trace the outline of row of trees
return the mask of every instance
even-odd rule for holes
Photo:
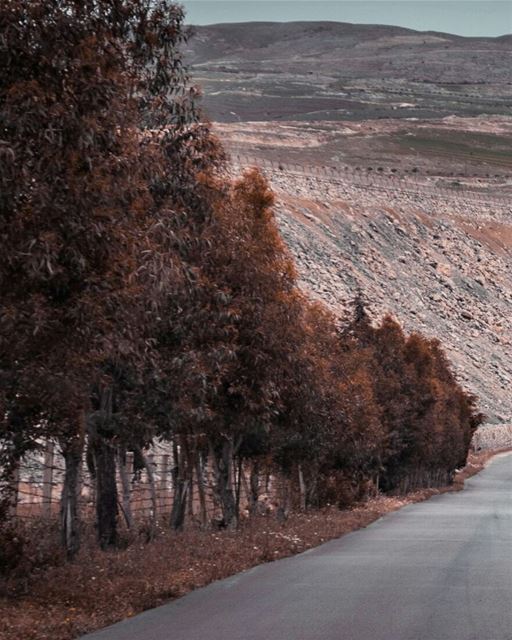
[[[71,557],[79,550],[79,470],[84,453],[95,481],[98,541],[104,549],[117,543],[117,504],[116,467],[129,450],[144,464],[144,450],[157,439],[172,442],[174,499],[170,525],[183,528],[187,495],[194,473],[202,496],[200,468],[208,457],[214,463],[216,496],[226,527],[237,522],[238,506],[233,482],[234,467],[250,469],[255,503],[258,495],[258,467],[263,462],[285,478],[299,477],[303,505],[352,501],[371,481],[390,491],[414,470],[451,472],[464,463],[472,432],[480,420],[471,398],[458,387],[438,343],[415,335],[407,337],[390,317],[375,329],[358,302],[353,317],[344,323],[299,291],[293,262],[280,237],[273,214],[273,196],[261,174],[251,169],[235,182],[226,178],[223,151],[195,106],[198,90],[190,85],[179,53],[185,38],[182,9],[165,0],[6,0],[0,7],[0,457],[4,490],[20,458],[48,438],[59,443],[66,465],[61,513],[63,542]]]

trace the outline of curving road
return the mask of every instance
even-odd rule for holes
[[[496,457],[488,468],[468,481],[464,492],[444,494],[386,516],[365,529],[345,536],[297,556],[261,566],[196,591],[178,600],[86,637],[90,640],[512,640],[512,456]]]

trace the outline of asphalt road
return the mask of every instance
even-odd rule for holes
[[[469,481],[464,491],[435,497],[427,502],[409,506],[385,517],[366,528],[294,557],[261,566],[196,591],[178,600],[86,637],[90,640],[512,640],[512,455],[495,458],[488,468]]]

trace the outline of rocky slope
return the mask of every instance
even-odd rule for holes
[[[206,112],[216,123],[218,133],[232,157],[234,171],[255,163],[266,173],[278,197],[277,211],[282,232],[296,258],[303,284],[341,315],[358,290],[364,295],[375,319],[390,311],[407,328],[441,340],[463,385],[480,397],[482,407],[494,424],[512,422],[512,88],[512,38],[470,38],[384,26],[316,23],[249,23],[198,27],[186,51],[195,80],[204,87]]]
[[[390,311],[409,330],[418,330],[443,342],[459,378],[466,388],[479,396],[482,408],[493,423],[512,421],[512,398],[510,393],[512,378],[512,208],[508,197],[446,187],[440,189],[425,180],[384,176],[370,176],[259,161],[278,197],[277,211],[282,232],[298,263],[303,285],[342,315],[357,290],[361,290],[375,319]],[[251,164],[250,159],[242,158],[240,165]]]

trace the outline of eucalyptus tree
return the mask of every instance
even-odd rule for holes
[[[108,368],[128,365],[136,374],[145,366],[151,350],[151,336],[163,294],[187,280],[176,254],[176,219],[183,219],[192,177],[196,175],[210,146],[208,128],[200,123],[195,103],[197,92],[190,84],[179,53],[186,36],[181,8],[166,0],[5,0],[0,7],[0,365],[1,377],[10,381],[10,399],[29,397],[51,421],[52,435],[60,440],[66,464],[62,517],[64,540],[70,556],[78,549],[77,501],[80,460],[90,421],[92,389],[108,395],[113,382]],[[113,446],[113,430],[105,427],[109,415],[103,411],[101,437],[96,439],[97,465],[107,464],[102,475],[111,487],[111,457],[104,452]],[[5,401],[0,409],[6,436],[13,410]],[[21,451],[34,436],[29,429],[17,441]],[[100,539],[114,541],[115,532],[105,538],[100,530]]]

